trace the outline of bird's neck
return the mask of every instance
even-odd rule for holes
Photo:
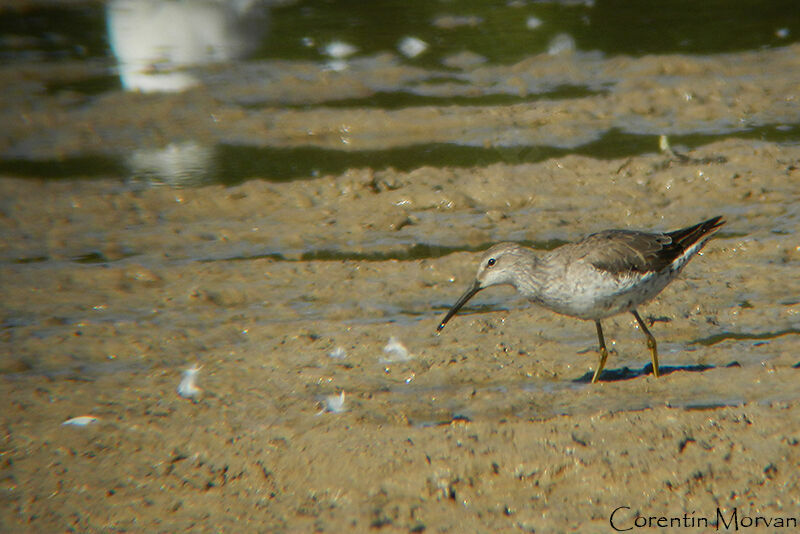
[[[521,294],[529,298],[536,299],[542,291],[543,283],[540,262],[539,258],[532,252],[519,260],[521,268],[516,270],[512,284],[517,290]]]

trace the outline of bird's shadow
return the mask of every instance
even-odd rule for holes
[[[642,369],[632,369],[626,366],[619,369],[609,369],[603,370],[599,377],[599,382],[612,382],[637,378],[646,375],[653,374],[653,368],[652,363],[648,363]],[[664,376],[672,373],[681,371],[688,372],[703,372],[707,370],[716,368],[718,366],[710,365],[698,364],[696,365],[674,366],[659,365],[660,376]],[[573,380],[574,383],[591,383],[594,372],[590,371],[580,377]],[[739,367],[742,365],[735,361],[724,366],[727,367]]]

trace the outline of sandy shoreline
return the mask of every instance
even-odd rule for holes
[[[203,531],[391,531],[608,529],[611,512],[629,505],[630,515],[714,515],[716,508],[772,517],[797,516],[797,482],[793,474],[800,452],[797,389],[797,248],[791,229],[795,223],[797,147],[742,141],[713,144],[694,156],[723,155],[726,164],[658,166],[661,155],[604,162],[576,156],[530,165],[458,171],[464,187],[449,188],[450,171],[433,169],[379,175],[399,186],[375,191],[373,175],[354,173],[284,184],[252,182],[231,188],[125,190],[108,183],[1,179],[4,235],[2,275],[4,376],[0,385],[10,408],[4,412],[4,531],[198,530]],[[371,235],[375,250],[397,251],[416,241],[467,247],[498,239],[562,240],[605,227],[671,228],[710,215],[713,208],[729,217],[728,227],[642,315],[652,318],[667,372],[660,380],[640,373],[649,359],[643,341],[626,317],[610,320],[606,330],[614,345],[608,369],[632,368],[634,378],[592,386],[580,381],[595,364],[593,328],[588,324],[530,307],[504,290],[482,297],[490,310],[458,316],[441,336],[434,335],[436,322],[473,274],[475,255],[466,251],[414,260],[302,260],[302,250],[324,247],[358,255],[362,236]],[[196,402],[176,395],[181,370],[199,361],[202,395]],[[406,362],[386,362],[382,349],[392,335],[400,339],[414,356]],[[345,392],[345,413],[320,413],[326,396]],[[598,205],[593,192],[610,178],[618,192]],[[88,427],[61,426],[63,421],[84,414],[100,418]],[[578,185],[568,197],[560,194],[557,183]],[[327,355],[339,346],[347,353],[340,361]],[[474,222],[465,233],[458,220]]]

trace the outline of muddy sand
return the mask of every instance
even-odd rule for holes
[[[635,526],[648,517],[698,531],[713,530],[718,514],[769,531],[800,520],[800,368],[799,145],[733,137],[702,146],[681,160],[654,153],[609,160],[576,155],[477,167],[420,167],[408,170],[358,168],[282,183],[253,179],[231,187],[136,187],[114,178],[42,180],[8,174],[0,179],[0,373],[2,439],[0,459],[0,529],[4,532],[446,532],[602,532]],[[660,297],[641,309],[660,345],[663,377],[652,378],[643,337],[628,315],[604,323],[611,354],[601,384],[588,384],[596,358],[594,325],[529,306],[508,289],[486,290],[437,336],[437,322],[470,282],[479,251],[495,241],[516,240],[544,249],[608,227],[672,230],[721,213],[729,222]],[[22,113],[3,108],[16,129],[2,142],[5,154],[34,145],[45,152],[79,153],[108,107],[123,100],[157,123],[160,108],[178,99],[118,94],[66,112],[54,101]],[[595,118],[605,121],[647,101],[664,111],[684,97],[683,90],[631,82],[629,98],[589,96],[607,107]],[[795,104],[754,84],[743,87],[740,113],[780,114]],[[329,127],[328,117],[344,111],[267,111],[274,119]],[[465,109],[494,133],[514,118],[515,109]],[[686,112],[728,113],[712,85],[701,103],[694,99]],[[197,395],[185,399],[176,392],[184,370],[198,364]],[[394,113],[406,136],[424,110]],[[378,129],[375,113],[365,111],[348,124]],[[679,71],[704,88],[706,68]],[[667,74],[677,58],[645,58]],[[556,127],[572,106],[560,108],[544,125]],[[97,418],[84,426],[62,424],[81,415]],[[407,350],[385,351],[392,337]],[[784,50],[773,56],[797,62]]]
[[[606,162],[576,156],[537,164],[454,171],[422,168],[409,174],[356,172],[281,185],[254,181],[239,186],[126,191],[103,181],[38,181],[3,178],[3,333],[3,518],[5,531],[367,531],[435,531],[608,529],[611,512],[631,525],[634,515],[714,517],[717,508],[751,516],[798,516],[800,431],[798,396],[798,244],[795,236],[799,147],[733,140],[706,146],[692,157],[725,157],[726,163],[664,165],[660,154]],[[304,259],[301,254],[263,255],[272,248],[301,249],[300,243],[363,243],[366,235],[408,234],[409,243],[428,235],[464,248],[508,236],[522,240],[567,239],[610,226],[670,229],[719,212],[729,217],[727,226],[656,301],[642,309],[662,347],[663,378],[645,374],[648,355],[631,317],[616,317],[605,326],[613,347],[607,380],[593,387],[586,382],[596,359],[593,325],[525,305],[512,291],[500,289],[480,297],[490,310],[468,309],[437,336],[436,323],[469,281],[477,254],[460,252],[413,259],[388,248],[368,259],[353,245],[350,259]],[[183,369],[199,362],[200,395],[191,401],[175,393]],[[407,361],[382,350],[393,335],[411,352]],[[345,392],[344,412],[324,412],[326,398]],[[61,425],[66,419],[87,414],[98,418],[86,427]],[[594,192],[602,187],[619,191],[600,203]],[[556,183],[577,184],[560,196]],[[230,257],[214,257],[220,242]],[[374,187],[390,179],[397,187]]]

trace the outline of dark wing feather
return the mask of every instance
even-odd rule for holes
[[[651,271],[658,271],[667,266],[676,257],[680,254],[672,239],[668,235],[622,230],[609,230],[590,235],[579,243],[587,248],[584,260],[601,270],[616,274],[633,271],[643,273]]]
[[[652,233],[624,230],[610,230],[591,235],[576,245],[585,249],[584,259],[599,269],[616,274],[632,271],[642,273],[662,270],[669,266],[689,248],[697,242],[712,233],[726,222],[721,217],[716,217],[690,227],[667,233]]]

